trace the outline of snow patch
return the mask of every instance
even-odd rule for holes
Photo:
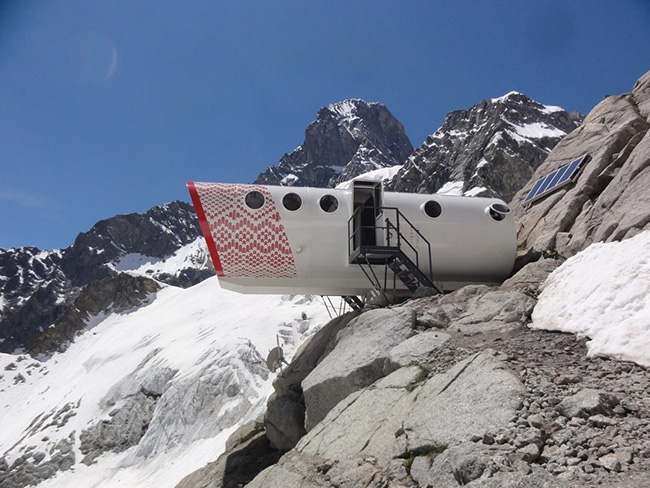
[[[566,261],[547,278],[532,316],[531,328],[569,332],[591,339],[587,344],[590,356],[609,356],[637,363],[646,367],[650,367],[650,231],[645,231],[630,239],[620,242],[594,244]]]
[[[281,185],[290,186],[291,186],[299,179],[297,175],[291,174],[287,174],[281,181]]]
[[[208,267],[209,257],[205,241],[201,236],[194,241],[180,248],[172,255],[165,258],[157,258],[135,253],[130,253],[123,256],[111,265],[116,271],[125,272],[149,277],[164,273],[175,275],[179,270],[190,267],[197,268],[201,268]]]
[[[488,191],[487,188],[483,187],[475,187],[463,193],[464,197],[465,196],[473,197],[478,196]]]
[[[338,189],[348,189],[352,187],[352,182],[356,180],[380,182],[381,181],[386,181],[392,179],[403,166],[404,165],[398,165],[394,166],[381,168],[365,173],[364,173],[344,182],[339,183],[335,188]]]
[[[523,125],[512,125],[518,135],[527,139],[538,139],[548,137],[563,137],[567,133],[558,128],[550,126],[541,122],[536,122]]]
[[[350,120],[358,119],[357,110],[357,106],[355,102],[359,103],[359,100],[345,100],[340,102],[330,104],[328,107],[329,110],[334,113],[345,119]]]
[[[543,108],[541,110],[542,113],[551,114],[557,112],[561,112],[565,110],[561,107],[557,106],[546,105],[542,105]]]
[[[459,196],[463,194],[463,189],[464,181],[452,181],[444,184],[435,194],[442,195],[450,195]]]
[[[481,168],[489,164],[489,160],[488,162],[485,158],[481,158],[481,159],[477,165],[476,168],[477,169]]]
[[[498,103],[506,101],[506,100],[512,96],[521,95],[522,95],[520,92],[512,91],[502,96],[497,98],[493,98],[489,101],[492,103]]]

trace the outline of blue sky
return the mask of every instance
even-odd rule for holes
[[[308,1],[26,0],[1,0],[0,5],[0,247],[35,246],[43,249],[64,248],[99,220],[121,213],[143,212],[153,206],[177,199],[189,201],[184,181],[251,182],[263,170],[302,143],[305,129],[321,107],[350,97],[384,103],[403,124],[415,148],[441,125],[447,113],[516,90],[540,102],[586,113],[606,95],[630,92],[635,81],[650,69],[650,4],[644,1],[385,1]]]

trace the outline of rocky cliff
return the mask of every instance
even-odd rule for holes
[[[535,170],[560,140],[579,125],[582,117],[578,114],[570,115],[559,107],[543,105],[518,92],[511,92],[505,96],[481,102],[467,110],[457,110],[448,114],[442,126],[413,153],[388,185],[389,190],[410,192],[431,193],[436,192],[475,196],[496,196],[508,201],[529,179]]]
[[[320,109],[315,120],[306,128],[304,142],[292,152],[283,156],[277,165],[270,167],[256,178],[255,183],[275,185],[323,187],[332,186],[369,171],[402,164],[411,153],[413,148],[401,124],[384,105],[377,103],[368,103],[362,100],[345,100]]]
[[[570,256],[598,241],[627,239],[649,229],[650,207],[647,203],[650,157],[647,131],[650,121],[650,72],[638,81],[630,94],[607,98],[588,115],[583,125],[564,139],[549,155],[510,203],[517,215],[520,259],[516,274],[499,287],[469,286],[448,295],[417,299],[388,309],[367,309],[335,319],[312,337],[275,381],[265,417],[265,432],[238,433],[242,443],[181,482],[177,488],[204,486],[295,487],[506,487],[645,486],[650,472],[650,377],[645,366],[601,357],[588,357],[584,340],[571,335],[530,329],[531,317],[546,278]],[[521,204],[535,179],[587,152],[593,157],[575,185],[559,190],[526,209]]]
[[[565,138],[539,167],[531,179],[514,197],[511,203],[518,222],[518,248],[522,263],[536,259],[545,252],[556,252],[565,257],[571,256],[595,242],[626,239],[650,227],[650,134],[650,74],[646,74],[636,82],[631,93],[607,97],[590,112],[581,126]],[[536,180],[584,154],[590,154],[591,158],[576,183],[555,192],[529,206],[521,205]]]

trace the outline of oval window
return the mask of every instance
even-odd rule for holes
[[[436,218],[440,216],[442,212],[442,206],[436,201],[432,200],[425,203],[424,207],[424,211],[426,215],[432,218]]]
[[[261,192],[257,191],[250,191],[245,197],[245,202],[248,207],[252,209],[258,209],[263,206],[265,201],[264,196]]]
[[[284,196],[282,201],[283,205],[287,210],[292,211],[296,211],[301,207],[302,201],[300,196],[294,193],[289,193]]]
[[[331,195],[324,195],[320,200],[320,206],[322,210],[328,213],[331,213],[337,210],[339,204],[337,198]]]

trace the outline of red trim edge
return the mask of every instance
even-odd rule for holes
[[[200,225],[203,234],[207,244],[209,252],[213,262],[217,276],[221,277],[225,276],[223,270],[217,250],[216,244],[212,236],[203,207],[200,202],[200,198],[196,189],[195,182],[190,182],[186,182]]]

